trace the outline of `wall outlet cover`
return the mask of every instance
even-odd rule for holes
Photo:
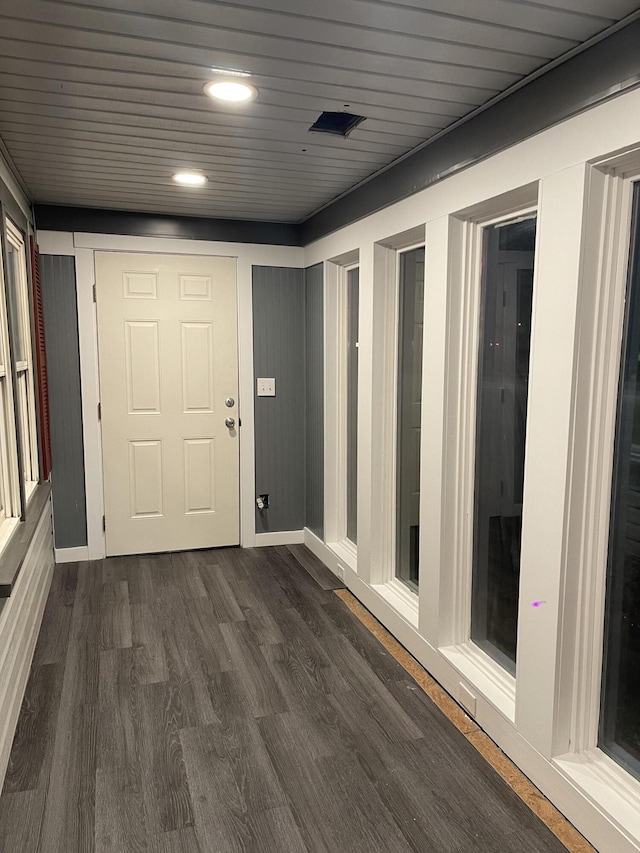
[[[275,378],[257,378],[256,382],[257,386],[257,396],[261,397],[268,396],[276,397],[275,386]]]

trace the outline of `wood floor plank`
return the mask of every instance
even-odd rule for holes
[[[66,654],[78,576],[78,563],[60,564],[55,567],[49,595],[43,616],[43,619],[34,654],[33,666],[45,665],[64,661]]]
[[[281,643],[283,638],[277,623],[270,609],[266,608],[261,592],[252,578],[245,579],[237,579],[233,585],[235,598],[242,612],[243,616],[256,640],[260,644]]]
[[[22,705],[4,783],[4,793],[11,793],[35,789],[46,790],[52,759],[55,733],[64,676],[64,667],[60,664],[49,664],[32,668]]]
[[[347,849],[355,853],[368,853],[372,850],[392,850],[396,853],[411,853],[412,848],[402,834],[393,817],[377,794],[375,788],[365,774],[356,757],[345,751],[328,759],[323,758],[318,760],[318,767],[325,786],[330,787],[341,805],[334,813],[332,821],[332,832],[335,839],[336,849]]]
[[[483,836],[483,832],[475,832],[467,817],[462,821],[455,812],[455,805],[460,799],[450,786],[450,778],[458,778],[459,768],[451,772],[452,764],[446,765],[441,758],[426,760],[421,748],[428,740],[403,740],[392,742],[372,732],[370,727],[360,725],[360,720],[345,703],[331,699],[332,706],[326,717],[326,724],[333,728],[342,746],[342,751],[354,756],[376,790],[378,797],[392,816],[412,849],[446,853],[455,849],[475,851],[477,840]],[[435,733],[428,741],[429,757],[434,749],[434,740],[442,733]],[[370,749],[372,736],[377,738],[375,750]],[[460,805],[464,809],[467,798],[463,798]]]
[[[294,811],[298,817],[302,838],[309,850],[320,851],[350,850],[344,812],[345,806],[327,778],[324,777],[315,760],[299,760],[306,750],[308,726],[300,723],[305,717],[298,713],[285,713],[259,719],[258,725],[267,750],[283,790],[287,795]]]
[[[119,570],[120,578],[127,581],[128,587],[131,621],[132,646],[135,650],[134,657],[137,670],[137,678],[140,683],[155,683],[168,680],[168,673],[166,656],[163,644],[158,602],[151,575],[152,560],[147,557],[129,557]]]
[[[40,838],[46,798],[46,789],[40,789],[12,793],[4,792],[0,801],[0,850],[4,853],[36,853],[36,851],[44,851],[40,844]]]
[[[201,670],[208,679],[216,673],[227,671],[233,668],[233,663],[223,639],[219,624],[213,616],[209,598],[208,598],[195,600],[190,603],[189,610],[190,627],[195,650],[198,656]]]
[[[292,710],[299,709],[304,710],[322,700],[323,684],[317,662],[306,663],[301,660],[288,643],[263,645],[260,649],[262,654],[279,690],[284,698],[288,709]]]
[[[313,606],[327,602],[332,596],[331,591],[323,590],[289,551],[286,546],[278,546],[273,548],[269,548],[266,557],[271,575],[281,588],[289,601],[290,606],[303,611]]]
[[[97,616],[101,615],[102,602],[103,570],[104,561],[95,561],[89,562],[85,561],[77,564],[77,577],[75,593],[73,601],[74,612],[79,611],[87,615]]]
[[[102,594],[102,634],[101,649],[126,648],[132,646],[132,623],[129,597],[128,582],[124,580],[104,584]]]
[[[203,564],[198,569],[210,603],[212,617],[219,623],[224,623],[238,621],[244,621],[244,616],[230,585],[225,576],[217,565],[212,566]]]
[[[139,756],[139,742],[142,710],[133,648],[105,650],[100,652],[98,740],[96,762],[98,769],[117,771],[119,787],[141,793],[141,776]]]
[[[207,591],[202,580],[199,568],[200,564],[197,555],[198,552],[180,552],[171,554],[172,564],[176,585],[182,596],[187,600],[202,598],[207,598]]]
[[[344,581],[339,578],[325,566],[313,552],[306,545],[290,545],[286,548],[319,585],[322,589],[327,590],[341,589],[345,587]]]
[[[140,683],[156,683],[168,680],[168,667],[164,644],[155,606],[141,603],[132,603],[131,608],[132,636],[132,645],[137,672],[137,676]]]
[[[385,683],[406,679],[412,681],[403,668],[359,620],[354,620],[350,611],[340,599],[335,598],[317,609],[323,618],[320,624],[320,638],[326,638],[330,641],[337,635],[348,641],[360,657],[363,658],[379,679]]]
[[[95,705],[83,704],[72,705],[64,700],[64,693],[58,720],[58,726],[41,835],[41,851],[84,851],[91,853],[95,847],[95,826],[96,736],[97,710]]]
[[[98,768],[96,775],[96,800],[95,853],[141,853],[148,850],[147,833],[147,822],[142,799],[139,790],[133,791],[123,785],[117,768]]]
[[[310,629],[308,620],[301,615],[299,611],[293,608],[280,608],[274,615],[283,638],[283,643],[294,650],[299,659],[308,671],[314,673],[316,683],[326,692],[349,688],[349,674],[336,665],[331,654],[327,652],[327,648]]]
[[[73,605],[77,588],[79,563],[64,563],[55,565],[49,597],[54,600],[61,606],[69,607]]]
[[[292,810],[288,807],[283,806],[255,813],[250,816],[253,842],[247,848],[248,853],[274,853],[274,851],[286,851],[286,853],[308,853],[309,849],[304,842],[299,828],[295,820]]]
[[[288,706],[258,646],[253,640],[250,630],[245,622],[231,622],[219,626],[243,693],[244,699],[248,704],[254,717],[278,713],[288,710]]]
[[[254,817],[265,810],[287,806],[287,800],[281,789],[254,720],[237,716],[227,723],[192,729],[183,729],[180,734],[194,807],[196,834],[203,850],[236,850],[258,849]]]
[[[183,829],[194,825],[191,797],[185,769],[180,731],[186,719],[181,687],[170,680],[163,684],[152,684],[142,687],[143,706],[144,712],[141,719],[141,760],[143,780],[143,790],[150,830],[156,832],[166,832]]]
[[[203,851],[198,842],[194,828],[189,828],[150,836],[148,840],[148,847],[149,853],[208,853]]]
[[[72,616],[72,608],[58,603],[58,599],[50,597],[46,606],[38,639],[34,653],[33,665],[37,666],[62,663],[66,657]]]
[[[173,621],[162,629],[163,646],[166,654],[168,677],[167,683],[181,698],[182,727],[210,724],[217,719],[211,703],[207,677],[200,666],[200,659],[194,638],[187,623]]]

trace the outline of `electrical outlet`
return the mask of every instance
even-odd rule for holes
[[[275,385],[275,378],[259,378],[256,380],[257,386],[257,396],[262,397],[269,396],[274,397],[276,396]]]
[[[344,580],[345,574],[345,570],[343,566],[338,563],[336,566],[336,575],[337,575],[339,579]]]

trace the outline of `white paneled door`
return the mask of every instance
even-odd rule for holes
[[[236,262],[231,258],[221,258],[97,252],[96,271],[107,556],[232,545],[239,543],[239,472]]]

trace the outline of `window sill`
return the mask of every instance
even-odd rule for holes
[[[327,546],[344,565],[357,574],[357,548],[348,538],[337,542],[328,543]]]
[[[640,783],[602,751],[596,748],[582,753],[566,754],[553,759],[553,763],[563,775],[616,824],[633,839],[640,839]]]
[[[49,481],[36,486],[33,490],[29,500],[27,519],[23,522],[16,521],[2,549],[2,558],[0,568],[0,598],[6,598],[10,596],[17,579],[32,538],[50,495],[51,487]]]
[[[418,628],[419,612],[418,595],[410,590],[406,585],[396,579],[394,579],[383,584],[376,584],[372,587],[378,594],[382,598],[392,607],[412,626],[417,630]]]
[[[439,650],[443,655],[456,669],[465,680],[477,690],[511,722],[515,723],[516,679],[484,652],[474,642],[468,642],[453,646],[441,647]]]

